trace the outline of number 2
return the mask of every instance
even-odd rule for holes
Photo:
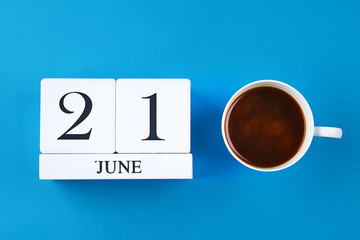
[[[87,118],[90,113],[92,109],[92,102],[90,98],[85,94],[80,92],[70,92],[62,96],[62,97],[59,102],[59,106],[62,111],[67,114],[71,114],[75,112],[69,111],[64,105],[64,99],[70,94],[78,94],[82,96],[85,101],[85,106],[83,111],[79,118],[76,121],[67,131],[58,138],[58,140],[89,140],[92,129],[92,127],[87,133],[81,134],[71,134],[67,133],[69,132],[76,127]]]

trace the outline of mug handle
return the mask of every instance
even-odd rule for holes
[[[337,138],[341,138],[342,136],[342,130],[341,128],[329,127],[314,127],[314,136],[324,137]]]

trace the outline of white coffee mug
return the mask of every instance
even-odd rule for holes
[[[308,149],[311,143],[314,135],[315,136],[337,138],[342,138],[342,131],[340,128],[328,127],[314,127],[314,121],[313,117],[312,112],[309,105],[303,96],[295,89],[289,85],[279,81],[271,80],[262,80],[253,82],[243,87],[239,90],[231,97],[226,106],[223,113],[221,126],[223,139],[227,148],[234,158],[244,165],[255,170],[268,172],[281,170],[291,166],[301,159]],[[251,165],[236,155],[229,145],[226,134],[226,117],[230,107],[235,100],[241,95],[245,92],[251,89],[259,87],[266,87],[272,87],[280,89],[284,91],[293,97],[297,102],[301,108],[304,115],[305,123],[305,132],[303,141],[301,146],[296,154],[290,159],[284,163],[280,165],[274,167],[264,168]]]

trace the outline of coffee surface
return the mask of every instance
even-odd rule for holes
[[[248,90],[238,97],[229,108],[226,118],[226,135],[229,145],[237,156],[249,164],[257,167],[268,168],[280,165],[291,159],[298,151],[302,144],[305,132],[305,126],[304,117],[301,109],[295,99],[287,93],[279,89],[271,87],[259,87]]]

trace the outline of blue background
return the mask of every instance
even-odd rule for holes
[[[257,0],[237,1],[190,0],[172,1],[139,0],[119,1],[35,1],[1,0],[0,5],[0,133],[1,160],[0,189],[0,239],[360,239],[360,188],[359,133],[360,25],[360,1],[261,1]],[[42,181],[38,179],[40,80],[45,77],[103,77],[115,78],[130,77],[189,78],[192,82],[192,151],[194,158],[194,180],[90,181]],[[290,84],[303,94],[312,108],[316,125],[343,127],[344,134],[342,139],[315,138],[305,157],[295,165],[283,171],[272,173],[256,172],[241,165],[228,153],[221,137],[220,122],[223,109],[231,95],[243,85],[259,79],[276,79]]]

